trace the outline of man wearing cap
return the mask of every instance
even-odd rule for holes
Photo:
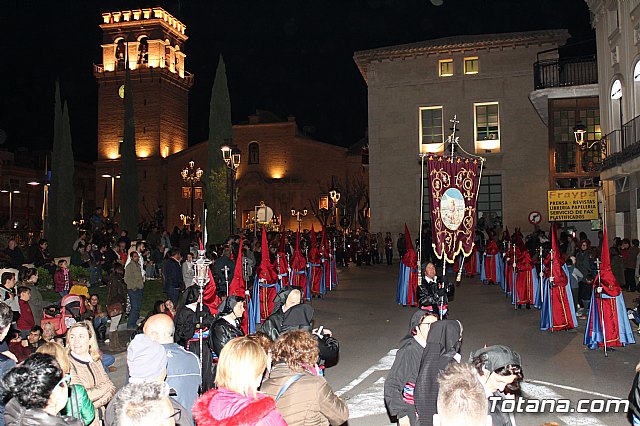
[[[506,387],[511,393],[517,391],[523,378],[520,355],[507,346],[499,345],[494,345],[472,352],[470,356],[470,362],[475,368],[477,372],[479,381],[483,385],[487,398],[489,398],[489,412],[494,426],[511,426],[515,425],[515,419],[512,413],[503,413],[501,402],[508,397],[504,392]]]
[[[167,375],[167,357],[164,348],[159,343],[152,341],[149,337],[144,334],[138,334],[130,343],[127,350],[127,363],[129,374],[129,383],[159,382],[164,383]],[[170,401],[176,413],[180,411],[181,414],[176,414],[175,418],[175,424],[181,426],[193,426],[193,422],[189,414],[187,409],[177,402],[173,397],[176,391],[169,391]],[[121,391],[117,392],[112,401],[107,407],[105,417],[105,426],[116,426],[118,413],[115,412],[116,404],[112,402],[122,399],[118,397]]]
[[[194,352],[187,351],[181,346],[174,342],[174,323],[168,315],[164,314],[159,314],[149,317],[146,321],[144,327],[144,334],[154,341],[162,345],[165,351],[167,358],[167,374],[166,381],[169,386],[177,392],[173,398],[187,408],[188,415],[191,417],[191,408],[198,396],[198,391],[202,381],[200,370],[198,357]]]

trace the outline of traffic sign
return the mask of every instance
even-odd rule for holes
[[[536,225],[540,223],[542,218],[541,213],[537,211],[533,211],[529,213],[528,219],[531,224]]]

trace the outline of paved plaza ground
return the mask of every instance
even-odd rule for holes
[[[479,279],[465,279],[457,290],[455,301],[450,304],[450,318],[460,320],[464,327],[462,354],[464,360],[468,359],[469,353],[485,345],[504,344],[512,347],[521,354],[526,382],[523,386],[525,393],[536,398],[568,398],[574,403],[579,399],[610,398],[626,398],[634,377],[634,368],[640,358],[640,344],[617,350],[605,358],[602,351],[587,350],[582,344],[585,320],[580,320],[577,330],[550,333],[539,330],[540,312],[536,310],[514,310],[498,286],[481,286]],[[415,309],[396,306],[395,297],[398,266],[394,264],[343,268],[339,270],[339,287],[322,299],[314,299],[315,323],[331,329],[340,342],[340,363],[326,372],[327,381],[348,401],[351,417],[348,425],[390,425],[384,406],[382,389],[399,341],[408,330],[408,321]],[[562,414],[532,414],[516,416],[518,426],[541,425],[550,420],[562,425],[627,425],[624,414],[605,415],[566,413]],[[118,371],[111,374],[117,386],[124,384],[126,372],[126,355],[122,353],[117,355]],[[628,307],[634,295],[626,294]]]

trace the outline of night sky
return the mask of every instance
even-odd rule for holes
[[[52,145],[54,80],[60,77],[63,97],[69,102],[75,158],[90,162],[96,159],[97,123],[97,85],[92,74],[92,63],[101,63],[101,12],[162,6],[187,25],[186,70],[195,74],[195,83],[190,92],[189,111],[189,143],[194,144],[207,139],[210,94],[219,53],[226,61],[234,124],[242,123],[257,109],[268,110],[284,118],[294,114],[300,126],[309,126],[317,139],[347,147],[363,137],[367,124],[367,105],[366,86],[352,58],[355,51],[455,35],[524,31],[565,27],[573,35],[569,43],[582,42],[561,54],[571,56],[595,53],[595,33],[590,29],[588,8],[584,0],[444,0],[443,6],[435,6],[428,0],[226,0],[140,1],[40,0],[3,1],[0,16],[0,126],[7,133],[6,148],[50,149]]]

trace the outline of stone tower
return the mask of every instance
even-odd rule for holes
[[[148,218],[159,205],[167,206],[167,176],[162,172],[165,158],[187,148],[188,130],[188,92],[193,82],[193,76],[185,70],[185,60],[184,45],[187,39],[185,25],[161,8],[150,8],[103,13],[101,27],[103,36],[102,49],[102,64],[94,66],[94,72],[98,85],[98,160],[96,164],[97,198],[101,200],[105,185],[110,186],[115,182],[115,189],[111,188],[108,192],[112,194],[108,199],[110,213],[118,217],[118,183],[108,176],[119,176],[120,164],[120,147],[124,132],[124,85],[126,60],[131,71],[131,88],[134,103],[140,196],[140,215]]]

